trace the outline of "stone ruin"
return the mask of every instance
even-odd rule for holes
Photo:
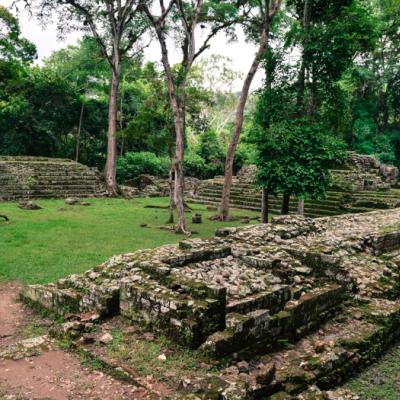
[[[39,157],[14,157],[0,156],[0,200],[17,200],[35,198],[90,197],[104,194],[105,189],[99,174],[97,170],[83,165],[67,159],[63,159]]]
[[[380,163],[375,157],[367,155],[361,155],[351,152],[343,165],[336,169],[331,169],[332,181],[332,187],[351,192],[368,191],[389,191],[392,186],[396,186],[398,182],[398,176],[399,172],[397,167]]]
[[[394,208],[400,205],[400,191],[397,187],[398,179],[398,169],[393,166],[382,164],[373,156],[355,154],[351,152],[344,164],[331,169],[332,183],[324,199],[305,199],[305,215],[311,217],[320,217],[347,213],[366,212],[376,209],[387,209]],[[255,183],[257,166],[251,165],[243,168],[233,180],[231,195],[231,203],[233,207],[261,211],[261,194]],[[218,177],[203,182],[190,197],[195,202],[212,205],[219,205],[222,193],[223,183],[223,177]],[[282,201],[280,196],[275,197],[269,196],[270,209],[272,213],[279,214]],[[290,203],[290,213],[297,213],[297,200],[293,197]]]
[[[181,388],[176,399],[324,399],[327,390],[341,383],[350,376],[373,362],[398,338],[400,326],[400,209],[317,219],[294,216],[276,217],[271,224],[219,229],[215,237],[207,240],[186,239],[178,244],[116,256],[81,275],[72,275],[53,284],[26,286],[21,295],[28,302],[57,314],[94,312],[104,320],[116,315],[124,316],[126,323],[144,324],[154,332],[160,332],[209,359],[224,359],[224,368],[214,372],[208,372]]]

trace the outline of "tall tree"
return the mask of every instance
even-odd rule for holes
[[[238,12],[241,1],[218,0],[171,0],[167,3],[163,0],[158,0],[159,9],[155,11],[148,5],[144,5],[143,8],[154,30],[161,48],[161,59],[164,69],[171,107],[173,114],[175,133],[175,161],[174,165],[175,173],[175,201],[178,214],[178,222],[175,230],[180,233],[187,233],[185,217],[184,192],[184,174],[183,165],[184,159],[185,135],[186,87],[189,73],[196,59],[210,47],[210,42],[218,33],[231,27],[238,21]],[[167,38],[171,34],[180,48],[182,57],[175,70],[171,69],[170,54]],[[196,43],[198,28],[205,32],[204,38],[200,45]]]
[[[258,14],[254,18],[243,20],[244,26],[250,30],[250,35],[254,37],[254,33],[258,33],[255,37],[258,44],[258,48],[250,68],[244,80],[239,100],[237,105],[234,130],[227,152],[225,167],[224,182],[220,208],[220,216],[221,220],[226,220],[229,216],[229,211],[230,195],[232,183],[233,169],[235,152],[238,144],[243,125],[244,117],[244,112],[250,89],[252,82],[262,60],[264,54],[268,47],[269,35],[272,21],[279,10],[283,0],[263,0],[251,2]]]
[[[14,15],[3,6],[0,5],[0,61],[18,61],[28,63],[32,61],[37,57],[36,48],[33,43],[22,37],[18,20]]]
[[[105,169],[105,177],[108,194],[113,196],[117,193],[116,170],[117,146],[117,129],[118,95],[121,76],[121,63],[123,58],[128,56],[137,46],[136,51],[142,50],[138,45],[147,28],[147,22],[140,12],[141,6],[147,2],[146,0],[101,0],[97,1],[87,0],[24,0],[39,18],[46,19],[56,13],[58,17],[58,27],[62,33],[75,28],[91,33],[98,43],[104,57],[108,62],[111,72],[109,95],[109,103],[107,159]]]

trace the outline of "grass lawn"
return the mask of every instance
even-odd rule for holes
[[[144,208],[145,205],[154,205],[165,206],[169,203],[167,198],[134,199],[90,199],[91,206],[68,206],[61,200],[42,200],[37,202],[44,209],[32,211],[22,210],[18,208],[16,203],[0,203],[0,214],[6,214],[12,222],[8,225],[0,218],[0,280],[19,280],[26,283],[47,283],[74,273],[80,273],[104,261],[113,255],[180,241],[183,237],[172,232],[159,229],[159,226],[164,225],[167,218],[167,210],[162,209]],[[190,230],[199,232],[192,237],[211,237],[218,227],[240,225],[241,221],[224,223],[207,220],[216,211],[207,211],[205,206],[192,203],[193,212],[201,212],[203,216],[203,224],[189,226]],[[252,217],[259,216],[253,212],[233,209],[233,215],[247,215]],[[191,214],[187,213],[187,219],[191,222]],[[148,224],[146,228],[140,227],[141,224]]]
[[[355,378],[348,382],[346,386],[359,396],[363,400],[400,400],[400,346],[397,345],[377,363],[373,365],[368,369]]]

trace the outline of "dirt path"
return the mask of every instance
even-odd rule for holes
[[[21,286],[17,284],[8,284],[0,286],[0,347],[11,343],[16,340],[17,334],[23,322],[23,306],[17,300],[18,294]]]
[[[7,358],[1,358],[1,353],[7,351],[22,339],[21,334],[27,321],[31,321],[32,317],[22,304],[17,301],[18,297],[19,286],[15,284],[0,285],[0,399],[59,400],[126,400],[140,400],[155,399],[143,388],[121,382],[99,371],[94,371],[83,366],[75,355],[61,350],[54,345],[41,348],[29,355],[17,360]]]

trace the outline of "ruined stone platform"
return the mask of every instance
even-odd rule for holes
[[[102,195],[105,190],[98,171],[76,162],[66,159],[39,157],[26,157],[22,156],[16,157],[0,156],[0,200],[16,200],[32,198],[52,198],[75,197],[88,197]]]
[[[397,184],[398,178],[398,169],[393,166],[382,164],[373,156],[349,153],[347,160],[342,164],[330,170],[331,184],[324,198],[315,199],[305,198],[304,212],[307,217],[320,217],[352,213],[359,213],[372,211],[378,209],[388,209],[400,207],[400,191]],[[256,179],[257,169],[255,165],[245,166],[233,179],[230,200],[231,207],[261,211],[261,191],[255,183]],[[209,180],[202,181],[190,195],[192,200],[198,203],[217,206],[220,204],[224,181],[223,177],[216,177]],[[282,195],[269,196],[270,213],[279,214],[282,206]],[[289,206],[290,212],[296,215],[298,208],[298,200],[292,196]]]
[[[226,359],[226,367],[211,376],[207,375],[185,388],[189,399],[280,399],[309,398],[310,388],[328,389],[342,382],[355,372],[373,362],[398,337],[400,327],[400,209],[322,218],[317,220],[296,216],[276,217],[272,224],[220,229],[214,238],[207,240],[195,239],[185,240],[178,244],[116,256],[81,275],[74,275],[48,285],[27,286],[21,295],[25,300],[57,314],[95,312],[105,319],[120,314],[130,323],[145,324],[155,332],[162,332],[181,344],[193,349],[210,359]]]

